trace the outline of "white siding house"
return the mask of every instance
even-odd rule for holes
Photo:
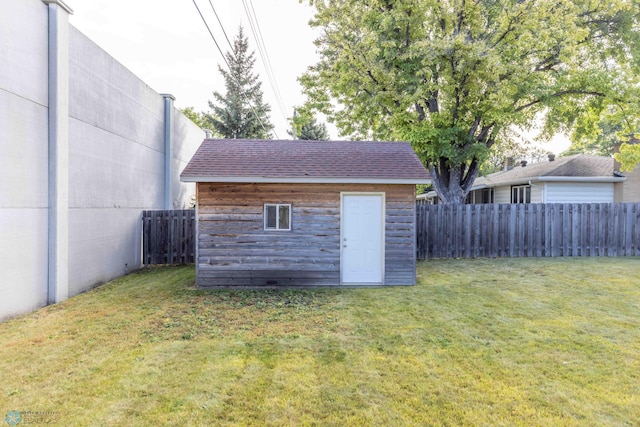
[[[622,202],[637,202],[639,177],[640,173],[635,172],[626,174],[614,171],[614,158],[581,154],[556,159],[551,156],[549,161],[527,165],[526,161],[517,166],[476,179],[467,199],[467,203],[475,204],[486,203],[605,203]],[[434,191],[417,197],[431,203],[437,203],[437,196]]]
[[[556,159],[552,156],[548,161],[528,165],[525,161],[517,166],[482,177],[476,179],[470,192],[483,191],[493,191],[493,203],[611,203],[615,202],[614,187],[615,183],[623,183],[626,179],[624,175],[614,171],[614,159],[607,157],[579,154]]]

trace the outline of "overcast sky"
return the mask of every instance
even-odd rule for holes
[[[198,111],[209,111],[208,100],[213,99],[211,93],[215,90],[224,93],[224,84],[217,66],[224,63],[192,0],[69,0],[65,2],[75,11],[69,22],[159,93],[171,93],[176,97],[175,106],[182,108],[192,106]],[[307,24],[313,13],[310,7],[295,0],[246,0],[249,10],[253,6],[282,101],[282,109],[270,85],[242,0],[196,0],[198,5],[223,52],[227,52],[230,48],[211,7],[213,5],[231,42],[242,24],[249,40],[250,48],[256,52],[256,71],[260,77],[265,100],[272,108],[271,119],[278,137],[284,139],[289,137],[286,131],[289,127],[286,118],[291,117],[294,107],[304,102],[297,79],[309,66],[318,62],[313,42],[315,35]]]
[[[192,106],[198,111],[209,111],[208,100],[213,99],[211,93],[215,90],[224,93],[224,84],[217,67],[223,60],[200,16],[192,0],[66,0],[74,12],[70,19],[71,23],[159,93],[171,93],[176,97],[175,106],[182,108]],[[212,9],[213,5],[231,42],[242,24],[252,49],[256,55],[256,71],[260,77],[265,100],[272,107],[271,118],[278,138],[289,139],[287,118],[292,116],[294,106],[301,105],[304,101],[297,79],[307,68],[318,60],[313,42],[316,33],[307,25],[314,12],[308,5],[293,0],[195,0],[223,52],[230,49]],[[243,4],[252,5],[255,12],[282,102],[281,108],[269,81]],[[559,135],[549,144],[542,145],[544,149],[559,153],[569,147],[569,141]],[[336,130],[330,125],[331,137],[338,138]]]

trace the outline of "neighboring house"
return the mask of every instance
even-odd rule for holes
[[[594,203],[635,202],[640,201],[640,193],[638,188],[640,173],[639,168],[628,174],[618,172],[613,158],[582,154],[557,158],[550,154],[548,161],[529,165],[525,160],[516,166],[476,179],[467,198],[467,203],[473,204],[488,203]],[[428,203],[438,203],[435,191],[418,196],[418,200],[423,199]]]
[[[413,285],[416,279],[415,185],[430,183],[429,175],[409,144],[389,142],[225,140],[206,139],[181,174],[182,182],[195,182],[197,190],[197,286],[202,287],[258,287],[348,285]]]

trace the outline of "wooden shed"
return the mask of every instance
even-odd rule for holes
[[[196,183],[197,213],[197,239],[196,254],[197,284],[200,288],[217,287],[274,287],[356,285],[413,285],[416,279],[415,184],[431,183],[429,175],[409,144],[400,142],[304,141],[276,140],[224,140],[206,139],[181,174],[181,181]]]

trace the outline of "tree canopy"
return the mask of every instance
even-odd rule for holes
[[[618,133],[624,128],[620,122],[613,123],[606,120],[602,120],[594,125],[594,127],[584,132],[572,131],[572,141],[571,146],[561,155],[570,155],[582,153],[604,156],[613,156],[615,145],[620,141]]]
[[[551,153],[539,147],[532,144],[528,141],[517,138],[506,138],[498,140],[492,148],[486,160],[481,164],[479,174],[483,176],[502,170],[509,159],[515,163],[525,160],[532,163],[537,163],[542,161],[546,161]]]
[[[613,109],[618,117],[638,115],[640,52],[639,3],[635,0],[566,0],[385,0],[357,1],[308,0],[317,9],[311,25],[322,29],[317,42],[321,61],[301,77],[309,108],[326,113],[342,133],[356,138],[399,139],[409,141],[430,171],[440,198],[446,203],[462,203],[491,147],[507,137],[511,127],[530,128],[542,117],[546,134],[569,130],[608,109]]]
[[[195,111],[194,107],[187,107],[179,110],[195,124],[203,130],[208,128],[208,122],[205,113]]]
[[[633,171],[640,163],[640,135],[631,135],[628,141],[621,144],[620,148],[619,153],[616,153],[614,157],[621,163],[621,171]]]
[[[233,139],[243,139],[247,138],[265,139],[270,137],[270,133],[273,128],[269,115],[271,107],[263,101],[263,94],[258,76],[253,71],[255,60],[254,52],[249,52],[248,40],[244,35],[241,26],[233,43],[233,50],[225,54],[227,68],[219,65],[218,70],[224,79],[226,91],[224,95],[214,91],[215,102],[209,101],[212,113],[205,114],[207,120],[216,132],[224,138]]]

